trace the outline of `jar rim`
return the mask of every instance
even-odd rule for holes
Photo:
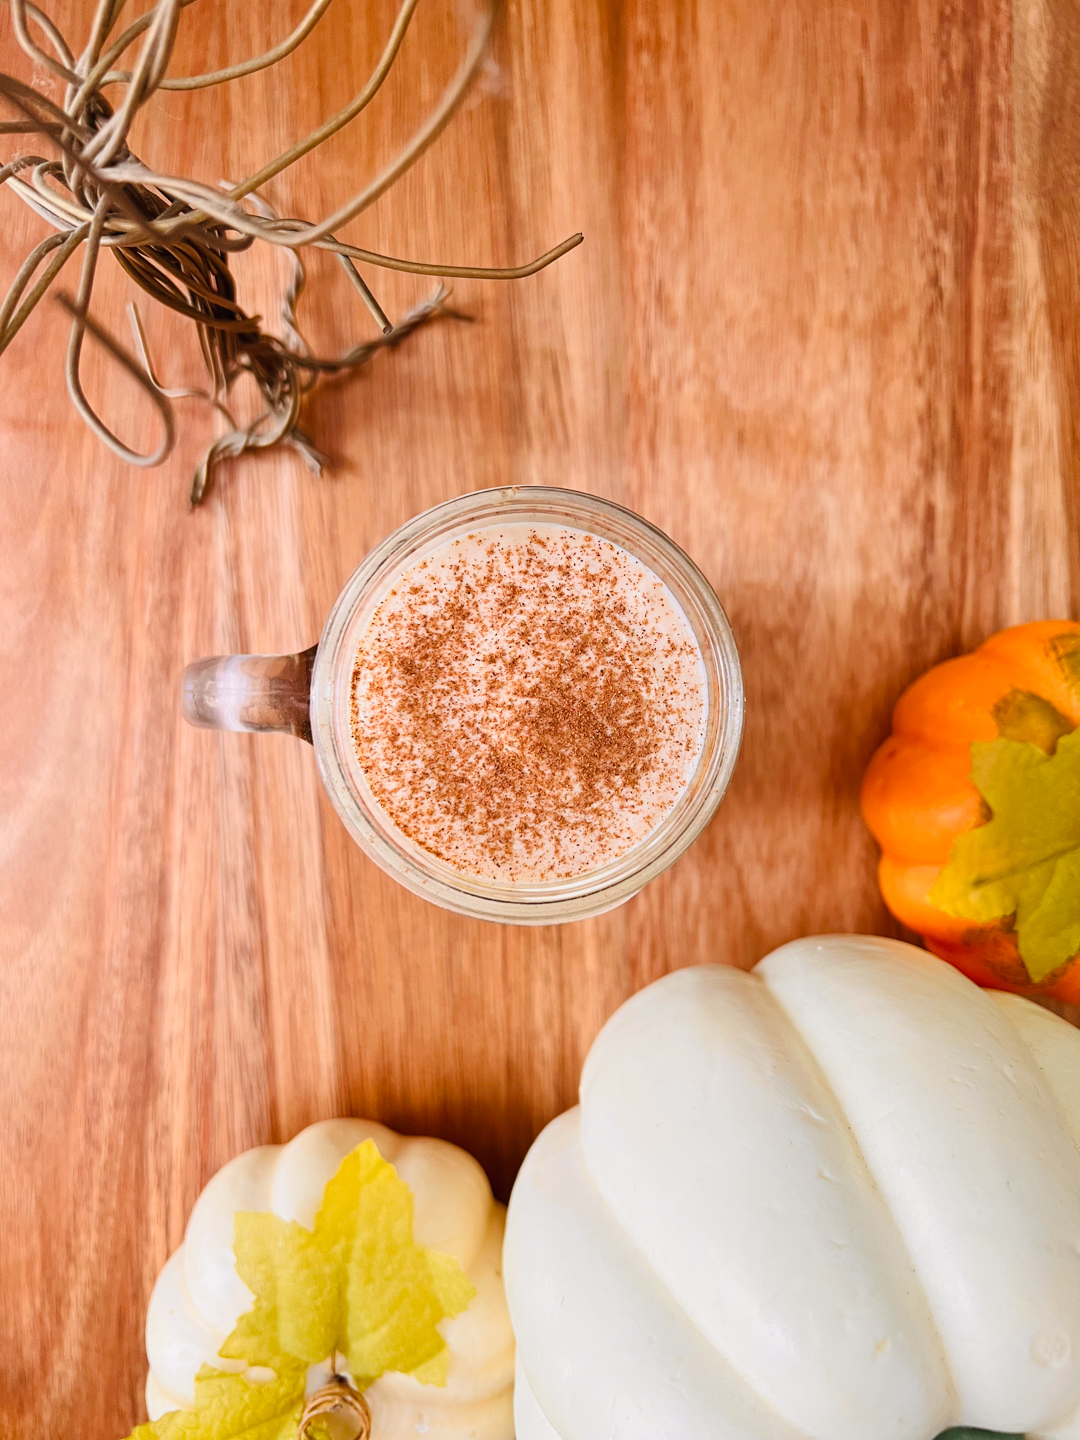
[[[729,622],[711,585],[691,558],[652,522],[609,499],[562,487],[523,485],[474,490],[424,511],[397,529],[363,559],[339,594],[324,627],[311,677],[311,730],[320,776],[339,816],[360,848],[402,885],[440,906],[476,918],[526,925],[549,924],[597,915],[622,903],[669,866],[691,845],[714,814],[734,771],[742,736],[744,700],[738,652]],[[367,799],[353,771],[358,771],[347,715],[356,645],[384,591],[422,552],[475,528],[532,522],[580,529],[617,543],[651,570],[671,589],[690,624],[705,666],[708,698],[704,742],[693,775],[679,800],[653,830],[618,859],[569,879],[522,882],[495,881],[464,874],[405,838],[374,799]]]

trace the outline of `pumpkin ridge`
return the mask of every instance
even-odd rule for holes
[[[959,1415],[977,1428],[1000,1417],[1017,1429],[1042,1430],[1064,1408],[1080,1401],[1076,1340],[1080,1335],[1080,1287],[1071,1288],[1080,1270],[1071,1197],[1080,1185],[1080,1158],[1059,1106],[1045,1104],[1050,1088],[1032,1051],[991,1000],[944,963],[889,939],[829,937],[834,947],[824,967],[811,966],[804,941],[777,951],[762,963],[831,1052],[824,1068],[841,1079],[837,1090],[865,1151],[927,1294],[959,1396]],[[1031,1362],[1008,1382],[1008,1356],[1027,1355],[1035,1334],[1056,1340],[1061,1332],[1072,1342],[1073,1358],[1064,1368]],[[980,1208],[973,1214],[945,1182],[946,1163],[956,1163],[962,1155]],[[1031,1137],[1030,1163],[1024,1168],[1002,1167],[1010,1136]],[[1008,1247],[990,1244],[978,1215],[983,1208],[1016,1237]],[[1018,1299],[1014,1311],[1004,1314],[993,1298],[1010,1287]],[[972,1325],[971,1317],[996,1315],[1001,1323]],[[937,1228],[924,1225],[926,1214],[938,1215]],[[972,1009],[982,1013],[979,1027],[969,1023]]]
[[[631,1366],[632,1374],[654,1372],[659,1353],[661,1367],[674,1364],[678,1370],[680,1396],[705,1424],[692,1430],[692,1440],[716,1440],[718,1418],[723,1420],[729,1440],[808,1440],[806,1432],[793,1425],[719,1349],[683,1305],[617,1214],[590,1173],[581,1138],[581,1105],[552,1120],[533,1144],[515,1184],[508,1217],[507,1272],[527,1271],[535,1250],[535,1211],[547,1215],[546,1239],[558,1239],[543,1269],[548,1284],[553,1274],[560,1297],[557,1317],[531,1352],[547,1371],[526,1370],[525,1355],[535,1337],[528,1308],[516,1315],[514,1286],[507,1289],[518,1340],[518,1363],[525,1372],[533,1399],[560,1440],[592,1440],[601,1430],[590,1428],[591,1381],[586,1387],[585,1399],[572,1383],[555,1397],[558,1426],[549,1415],[553,1374],[563,1382],[578,1374],[573,1332],[568,1340],[562,1313],[593,1305],[600,1289],[618,1320],[608,1317],[606,1330],[621,1337],[615,1350],[620,1366],[627,1350],[644,1364]],[[596,1253],[606,1257],[601,1286],[596,1284]],[[657,1296],[668,1313],[662,1324],[655,1315]],[[634,1408],[650,1403],[648,1392],[634,1396]],[[569,1245],[583,1251],[566,1262],[563,1250]],[[519,1230],[526,1233],[520,1258],[517,1252]],[[652,1322],[638,1327],[641,1315],[652,1313]],[[685,1426],[689,1417],[677,1413],[675,1420]],[[564,1269],[568,1278],[566,1291],[560,1288]],[[674,1318],[674,1331],[668,1332],[667,1320]]]
[[[910,1396],[930,1435],[949,1417],[952,1386],[935,1344],[934,1325],[891,1217],[851,1142],[851,1134],[798,1033],[761,978],[720,965],[675,972],[657,983],[650,1002],[631,998],[593,1044],[582,1083],[582,1144],[589,1175],[647,1263],[721,1356],[789,1425],[809,1434],[863,1435],[876,1415],[882,1391]],[[709,1208],[658,1206],[654,1183],[629,1168],[630,1157],[663,1135],[653,1160],[657,1174],[682,1166],[677,1194],[712,1196]],[[697,1233],[736,1234],[750,1208],[760,1217],[739,1246],[725,1240],[698,1254]],[[657,1125],[654,1114],[661,1103],[687,1116],[676,1141]],[[743,1108],[743,1119],[728,1135],[721,1120],[732,1105]],[[758,1288],[769,1303],[747,1309],[739,1299]],[[843,1410],[837,1405],[835,1385],[850,1394]],[[662,1012],[656,1011],[656,990],[666,995]],[[825,1244],[823,1233],[841,1236],[835,1245]],[[912,1440],[905,1431],[892,1431],[895,1440]]]
[[[583,1173],[594,1189],[599,1204],[603,1209],[607,1224],[617,1230],[625,1245],[656,1287],[661,1290],[688,1325],[701,1339],[703,1345],[746,1391],[755,1402],[773,1415],[779,1427],[797,1430],[793,1422],[781,1413],[773,1401],[759,1389],[731,1355],[707,1334],[692,1311],[672,1288],[667,1278],[657,1268],[618,1214],[612,1208],[598,1183],[589,1171],[587,1157],[579,1135],[578,1142]],[[798,1431],[799,1440],[803,1440],[802,1432]]]
[[[251,1293],[235,1273],[233,1252],[234,1232],[231,1216],[237,1210],[269,1210],[273,1171],[282,1147],[265,1146],[244,1152],[227,1163],[212,1177],[196,1200],[185,1228],[184,1239],[184,1276],[187,1289],[196,1311],[210,1328],[226,1337],[252,1302]],[[224,1192],[230,1218],[227,1233],[215,1222],[214,1216]]]
[[[998,1009],[1009,1022],[1044,1076],[1049,1089],[1062,1112],[1064,1122],[1080,1152],[1080,1067],[1066,1059],[1062,1059],[1061,1046],[1067,1046],[1070,1057],[1074,1041],[1073,1028],[1061,1017],[1023,997],[1005,992],[988,992]]]
[[[906,1261],[912,1283],[922,1300],[922,1318],[935,1340],[940,1356],[951,1403],[949,1408],[955,1414],[959,1401],[958,1386],[945,1341],[926,1286],[903,1229],[898,1223],[888,1196],[865,1152],[864,1145],[848,1113],[846,1105],[808,1036],[798,1022],[796,1007],[789,1005],[770,983],[768,967],[759,966],[762,980],[774,1002],[785,1016],[801,1043],[824,1088],[833,1101],[836,1113],[849,1136],[851,1145],[870,1187],[878,1198],[896,1242]],[[946,1429],[941,1435],[950,1434]]]

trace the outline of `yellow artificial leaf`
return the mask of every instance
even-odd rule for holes
[[[448,1351],[444,1348],[411,1371],[412,1376],[422,1384],[438,1386],[446,1386],[448,1374]]]
[[[195,1405],[193,1409],[169,1412],[159,1419],[137,1427],[129,1440],[295,1440],[304,1401],[306,1367],[282,1358],[277,1365],[275,1379],[262,1384],[203,1366],[195,1380]]]
[[[330,1356],[342,1325],[341,1300],[344,1276],[339,1258],[325,1251],[313,1234],[294,1221],[285,1221],[270,1212],[238,1212],[235,1217],[235,1253],[237,1274],[256,1296],[255,1306],[241,1318],[219,1352],[226,1358],[244,1359],[249,1365],[273,1365],[276,1357],[284,1353],[311,1365]]]
[[[237,1272],[257,1297],[254,1308],[243,1317],[222,1348],[221,1355],[266,1366],[282,1353],[314,1364],[338,1351],[345,1355],[355,1382],[363,1389],[386,1370],[414,1373],[441,1355],[445,1345],[436,1328],[439,1321],[466,1308],[475,1291],[453,1258],[425,1250],[413,1240],[413,1198],[410,1190],[369,1140],[347,1155],[326,1188],[312,1231],[264,1212],[239,1212],[235,1221]],[[435,1383],[445,1383],[445,1361],[430,1371]]]
[[[347,1216],[352,1233],[347,1260],[346,1331],[342,1347],[356,1382],[364,1387],[386,1370],[415,1373],[443,1354],[446,1346],[436,1327],[441,1320],[463,1310],[476,1292],[453,1259],[419,1247],[413,1237],[413,1198],[410,1190],[369,1140],[349,1155],[327,1189],[324,1205],[316,1219],[316,1234],[331,1224],[340,1234],[344,1226],[334,1217]],[[445,1383],[445,1355],[443,1367],[430,1372],[428,1383]]]
[[[1036,745],[1003,738],[971,745],[971,778],[991,810],[990,821],[960,835],[929,896],[931,902],[951,915],[983,923],[1014,916],[1019,953],[1033,982],[1044,981],[1080,951],[1080,730],[1058,736],[1052,756]]]
[[[458,1314],[466,1308],[477,1292],[453,1257],[428,1249],[425,1253],[431,1280],[439,1304],[447,1316]]]

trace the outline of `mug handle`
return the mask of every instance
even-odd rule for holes
[[[310,696],[311,678],[318,645],[296,654],[283,656],[239,655],[208,657],[189,664],[183,674],[181,699],[182,713],[189,724],[201,728],[235,731],[287,733],[311,742]]]

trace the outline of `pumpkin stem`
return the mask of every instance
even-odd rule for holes
[[[941,1433],[935,1440],[1025,1440],[1024,1435],[1014,1434],[964,1426],[951,1428]]]
[[[370,1440],[372,1419],[370,1409],[364,1395],[359,1391],[342,1375],[334,1374],[327,1384],[314,1391],[307,1400],[299,1421],[297,1440],[309,1440],[308,1427],[316,1418],[333,1414],[352,1417],[356,1426],[352,1440]]]

